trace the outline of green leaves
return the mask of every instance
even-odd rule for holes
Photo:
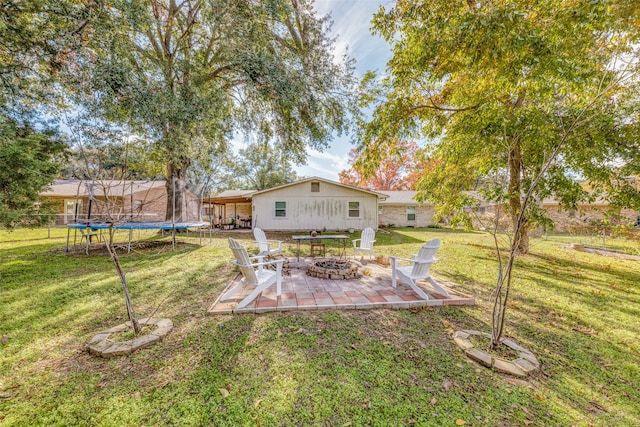
[[[127,127],[157,142],[164,152],[168,174],[183,180],[195,159],[201,165],[204,160],[227,152],[227,143],[235,132],[260,135],[267,139],[277,138],[287,156],[300,163],[305,160],[307,146],[319,149],[326,147],[333,131],[341,132],[347,128],[352,74],[351,63],[333,61],[326,20],[316,18],[310,1],[285,1],[253,2],[222,0],[170,2],[160,0],[144,1],[123,1],[117,0],[96,10],[92,24],[92,36],[64,77],[65,86],[74,102],[96,117]]]
[[[431,1],[397,2],[391,10],[381,10],[373,19],[374,29],[392,44],[394,55],[387,65],[387,75],[377,89],[368,91],[360,98],[363,104],[374,108],[372,119],[361,125],[359,152],[368,153],[369,168],[375,170],[386,157],[385,147],[397,138],[426,138],[433,141],[430,160],[435,167],[425,170],[419,188],[424,197],[453,210],[458,208],[460,191],[473,189],[479,178],[496,177],[515,167],[509,187],[512,194],[524,194],[526,187],[543,169],[543,165],[553,157],[553,167],[539,183],[533,194],[540,197],[555,196],[567,207],[587,196],[566,176],[573,174],[602,183],[612,196],[615,192],[610,183],[620,165],[628,174],[639,173],[639,160],[637,105],[637,70],[630,58],[638,59],[637,44],[639,35],[633,16],[635,8],[624,7],[623,2],[580,2],[569,9],[562,0],[532,4],[526,1],[468,2]],[[368,75],[362,84],[370,85],[376,76]],[[512,156],[516,151],[519,159],[514,163]],[[513,217],[520,209],[513,205]]]
[[[55,179],[68,146],[48,132],[42,133],[35,131],[27,125],[20,126],[14,120],[0,114],[0,225],[11,228],[19,224],[32,226],[45,224],[51,221],[54,217],[44,204],[40,203],[39,194]]]

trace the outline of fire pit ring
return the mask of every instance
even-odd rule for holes
[[[328,258],[319,260],[307,267],[307,275],[310,276],[325,279],[339,280],[356,279],[360,278],[361,274],[358,271],[358,266],[349,260],[344,260],[332,258]]]

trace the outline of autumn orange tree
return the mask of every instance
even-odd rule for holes
[[[414,190],[417,182],[427,168],[427,162],[424,158],[423,152],[416,142],[411,142],[395,140],[388,144],[383,156],[379,160],[378,167],[374,170],[368,170],[365,163],[370,153],[354,149],[350,150],[348,160],[351,167],[340,172],[339,177],[341,183],[371,190]]]

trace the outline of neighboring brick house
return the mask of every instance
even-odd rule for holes
[[[40,194],[54,203],[58,213],[56,224],[61,225],[87,220],[96,221],[127,221],[150,222],[164,221],[166,216],[167,202],[166,181],[99,180],[94,181],[80,180],[57,180],[48,189]],[[187,190],[187,221],[200,221],[200,200],[196,195]]]
[[[414,198],[418,192],[414,191],[397,191],[379,190],[378,192],[387,196],[386,200],[379,201],[379,211],[378,220],[380,226],[413,227],[425,227],[433,223],[434,207],[433,205],[417,202]]]
[[[550,198],[543,201],[542,206],[545,210],[549,218],[552,219],[555,225],[554,231],[561,232],[573,231],[580,228],[581,225],[589,225],[606,219],[613,225],[630,224],[636,224],[640,218],[639,213],[632,209],[612,207],[605,199],[598,199],[592,203],[580,203],[577,210],[569,210],[561,208],[556,200]]]

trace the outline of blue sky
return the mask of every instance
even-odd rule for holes
[[[335,40],[335,56],[339,58],[346,52],[356,60],[356,72],[358,77],[362,76],[367,70],[377,70],[383,73],[387,61],[391,56],[389,46],[383,39],[377,36],[373,36],[369,30],[373,14],[382,6],[388,9],[393,5],[394,1],[382,0],[316,0],[315,8],[319,16],[330,14],[334,23],[330,34]],[[323,152],[312,150],[308,151],[307,165],[295,168],[299,176],[317,176],[337,181],[339,172],[348,167],[347,158],[349,150],[353,147],[350,135],[343,135],[334,139],[329,147]]]

